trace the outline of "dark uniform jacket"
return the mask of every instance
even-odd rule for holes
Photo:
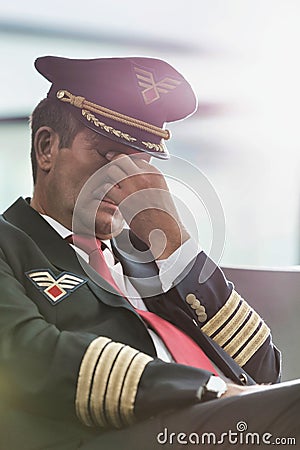
[[[173,363],[166,363],[156,358],[156,351],[145,325],[128,302],[117,293],[105,289],[106,282],[77,255],[74,251],[25,200],[20,199],[0,217],[0,380],[1,415],[0,448],[5,450],[61,448],[76,448],[83,442],[110,429],[123,427],[162,411],[194,404],[198,401],[196,394],[200,386],[206,383],[210,375],[207,371]],[[145,298],[148,309],[168,320],[191,336],[225,375],[240,384],[277,382],[279,377],[279,354],[272,342],[269,329],[259,316],[239,295],[217,266],[207,282],[199,283],[199,274],[207,257],[202,251],[189,267],[186,276],[167,292]],[[137,259],[128,263],[123,253],[118,256],[127,275],[136,277],[136,288],[141,282],[140,293],[143,298],[143,284],[148,285],[144,278],[157,275],[156,263],[140,264]],[[207,320],[197,313],[197,306],[193,299],[198,300],[205,309]]]

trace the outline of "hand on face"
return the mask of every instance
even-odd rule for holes
[[[159,170],[154,167],[139,154],[134,154],[128,155],[111,152],[107,152],[106,157],[110,162],[105,168],[103,175],[105,174],[105,182],[98,191],[107,200],[111,201],[118,206],[123,216],[130,227],[137,236],[151,247],[152,252],[157,259],[162,259],[166,258],[178,248],[189,236],[181,223],[165,179]]]
[[[60,148],[58,134],[48,127],[41,127],[37,136],[36,149],[38,168],[37,180],[32,205],[35,209],[54,218],[68,228],[77,233],[95,234],[101,239],[108,239],[113,235],[117,235],[123,228],[123,216],[136,235],[149,245],[155,257],[166,258],[178,248],[187,238],[187,234],[181,224],[173,201],[164,178],[160,172],[149,164],[150,156],[143,152],[137,152],[123,144],[117,144],[86,129],[79,131],[69,147]]]

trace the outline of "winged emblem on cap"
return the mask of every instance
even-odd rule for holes
[[[168,77],[166,77],[159,81],[155,81],[153,73],[137,67],[134,67],[139,86],[142,90],[142,94],[145,104],[147,105],[152,103],[160,98],[160,94],[166,94],[173,90],[182,83],[181,81]]]
[[[66,272],[64,272],[57,277],[48,269],[47,270],[43,270],[33,271],[27,272],[26,275],[31,281],[46,297],[52,304],[56,304],[68,296],[72,292],[78,288],[82,285],[88,281],[73,274]]]

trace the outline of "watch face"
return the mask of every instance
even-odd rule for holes
[[[206,391],[217,394],[216,395],[216,397],[219,397],[226,392],[227,388],[226,382],[221,378],[217,376],[211,376],[206,386]]]
[[[227,385],[225,381],[221,378],[217,376],[212,375],[205,386],[201,386],[198,391],[197,394],[197,398],[202,401],[206,401],[216,399],[222,396],[227,390]]]

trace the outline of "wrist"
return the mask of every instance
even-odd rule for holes
[[[164,234],[167,238],[163,249],[158,245],[154,242],[151,247],[153,255],[156,260],[164,260],[168,259],[171,255],[187,241],[191,238],[189,234],[183,227],[177,234],[173,234],[170,232]]]

